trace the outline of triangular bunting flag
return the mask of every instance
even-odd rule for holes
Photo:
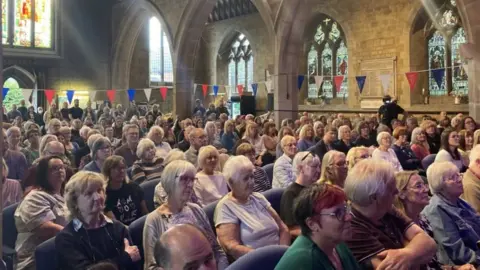
[[[116,90],[115,89],[111,89],[106,91],[107,95],[107,96],[110,102],[113,103],[114,103],[116,94]]]
[[[413,91],[416,85],[418,78],[418,72],[407,72],[406,75],[408,82],[409,82],[410,90]]]
[[[152,89],[150,88],[145,88],[144,91],[146,98],[148,102],[150,101]]]
[[[32,93],[33,91],[33,89],[22,89],[22,93],[25,100],[25,101],[29,101]]]
[[[323,78],[324,80],[323,76],[316,76],[314,77],[315,79],[315,83],[318,90],[321,86],[323,82]]]
[[[252,89],[254,97],[255,97],[257,93],[258,85],[257,83],[252,83],[254,84],[251,84]]]
[[[132,100],[133,102],[136,92],[136,90],[134,89],[128,89],[127,91],[130,103]]]
[[[168,88],[166,87],[161,87],[160,90],[161,95],[163,100],[165,101],[166,99]]]
[[[68,102],[70,103],[68,104],[72,104],[73,99],[75,91],[73,90],[67,90],[66,93]]]
[[[468,76],[468,63],[463,63],[462,66],[464,70],[466,75]]]
[[[238,94],[241,96],[243,95],[243,87],[245,86],[241,85],[237,85]]]
[[[91,90],[90,89],[89,94],[90,101],[94,101],[96,96],[96,92],[95,90]]]
[[[45,96],[47,100],[48,104],[51,104],[55,95],[55,90],[49,89],[45,89],[44,92]]]
[[[9,88],[3,88],[3,95],[2,100],[5,100],[6,95],[8,94]]]
[[[366,79],[366,76],[356,76],[356,79],[360,94],[362,94],[364,87]]]
[[[343,83],[344,77],[343,75],[337,75],[339,76],[334,76],[334,81],[337,93],[339,93],[340,92],[342,83]]]
[[[214,97],[217,97],[219,89],[219,86],[218,85],[214,85],[213,88]]]
[[[206,97],[208,90],[208,85],[204,84],[202,84],[202,88],[203,96]]]
[[[391,74],[382,74],[378,76],[381,82],[383,89],[384,95],[387,95],[390,83],[391,78]]]
[[[303,75],[298,75],[298,80],[297,82],[298,90],[301,90],[302,85],[305,78],[305,76]]]
[[[273,93],[273,84],[272,80],[268,80],[265,82],[265,86],[267,90],[267,93]]]
[[[433,72],[432,73],[433,77],[437,84],[440,89],[441,87],[445,73],[445,69],[435,69],[431,71]]]

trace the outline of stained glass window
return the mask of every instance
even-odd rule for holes
[[[459,50],[460,45],[466,42],[466,37],[465,32],[463,28],[459,28],[456,32],[452,39],[451,55],[452,69],[452,80],[453,92],[461,94],[468,94],[468,78],[466,72],[463,67],[463,62],[460,57]]]
[[[315,41],[319,44],[323,42],[325,38],[325,33],[323,29],[322,25],[319,25],[317,29],[317,31],[314,37]]]
[[[230,86],[235,86],[236,84],[236,64],[234,60],[232,58],[229,62],[228,69],[228,82]]]
[[[429,67],[429,69],[438,69],[445,68],[446,49],[446,45],[445,40],[441,33],[437,30],[434,35],[430,39],[428,43]],[[446,93],[446,86],[445,77],[444,75],[443,80],[439,88],[434,78],[432,70],[429,74],[430,95],[442,95]]]
[[[344,75],[345,77],[341,86],[341,88],[339,94],[341,97],[349,95],[348,94],[348,80],[347,76],[348,72],[348,56],[347,49],[344,42],[342,40],[339,47],[337,50],[337,75]]]
[[[246,74],[246,64],[244,59],[242,58],[241,57],[237,64],[237,85],[243,85],[245,90]]]
[[[31,47],[31,35],[32,25],[31,27],[32,19],[32,6],[30,0],[16,0],[15,7],[14,33],[14,40],[13,45],[18,46],[27,47]]]
[[[3,0],[2,3],[2,44],[7,44],[8,34],[8,6],[8,1]]]
[[[341,35],[336,22],[333,22],[332,27],[330,32],[329,37],[333,42],[336,42],[340,36]]]
[[[314,76],[319,74],[318,73],[318,54],[314,46],[312,46],[308,54],[308,60],[307,58],[308,65],[307,69],[308,69],[309,80],[308,87],[308,97],[311,98],[317,98],[318,96],[318,89],[315,80]]]
[[[170,47],[167,36],[165,32],[163,32],[163,39],[162,43],[163,55],[164,78],[165,83],[166,82],[173,82],[173,66],[172,59],[170,51]]]
[[[253,83],[253,57],[250,57],[248,61],[247,62],[247,82],[249,91],[253,91],[251,84]]]
[[[324,95],[328,98],[333,98],[332,85],[331,80],[332,82],[331,74],[332,76],[332,71],[333,61],[332,57],[333,55],[332,51],[328,43],[327,43],[322,53],[322,75],[327,77],[324,78],[324,83],[322,89],[322,94]]]
[[[237,85],[244,85],[244,91],[252,91],[251,84],[253,83],[254,63],[254,59],[250,43],[244,34],[239,33],[237,37],[232,41],[230,50],[228,66],[228,81],[230,88],[231,93],[238,93]]]
[[[52,45],[52,10],[51,8],[52,4],[52,0],[35,0],[35,14],[34,18],[35,24],[35,36],[34,34],[35,42],[35,47],[42,48],[50,48]]]
[[[170,47],[166,33],[163,29],[161,24],[158,18],[152,17],[149,22],[149,55],[150,85],[157,85],[162,82],[173,82],[173,67],[171,54]]]

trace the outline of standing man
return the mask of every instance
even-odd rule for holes
[[[27,110],[25,100],[21,100],[20,103],[20,107],[18,109],[22,115],[23,120],[26,121],[28,118],[28,108]]]
[[[396,100],[392,100],[391,96],[390,95],[386,95],[383,99],[384,104],[379,108],[377,115],[378,119],[380,119],[383,124],[388,126],[389,128],[393,130],[391,125],[392,121],[392,120],[397,119],[399,114],[403,114],[405,116],[402,118],[406,119],[408,115],[406,111],[400,106],[398,105]]]
[[[83,110],[79,107],[79,101],[80,100],[76,99],[74,101],[74,105],[71,109],[70,107],[69,116],[70,120],[78,119],[82,119],[83,114]]]

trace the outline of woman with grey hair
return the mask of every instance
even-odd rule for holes
[[[147,135],[147,138],[151,140],[155,143],[156,151],[156,156],[160,157],[165,158],[166,155],[172,150],[170,144],[166,142],[164,142],[164,129],[159,126],[155,125],[150,128],[150,130]]]
[[[421,127],[416,127],[418,128],[413,129],[411,136],[411,149],[419,160],[423,160],[426,156],[430,155],[430,149],[429,145],[427,141],[427,136],[425,132]]]
[[[219,201],[215,210],[214,220],[218,238],[220,243],[228,255],[237,259],[253,250],[264,246],[273,245],[289,245],[291,240],[289,230],[280,217],[265,197],[259,193],[253,192],[254,181],[253,178],[254,166],[250,160],[244,156],[231,157],[226,163],[223,172],[231,191]]]
[[[344,153],[336,150],[329,151],[323,156],[321,168],[321,173],[319,181],[321,183],[325,183],[329,184],[336,185],[343,188],[346,177],[348,172],[347,168],[346,157]]]
[[[101,173],[101,169],[103,166],[104,162],[108,157],[112,155],[112,146],[110,140],[104,137],[100,137],[94,142],[91,149],[92,161],[89,162],[83,169],[83,170],[88,171],[99,173]]]
[[[374,150],[372,154],[372,158],[375,160],[383,160],[389,162],[397,172],[402,171],[403,171],[403,168],[400,163],[394,150],[391,148],[392,144],[392,136],[387,132],[380,132],[377,136],[377,142],[379,146],[379,147]]]
[[[342,152],[346,155],[352,146],[352,142],[351,131],[350,127],[347,125],[343,125],[339,127],[338,132],[338,140],[334,143],[333,144],[333,148],[338,151]]]
[[[118,221],[111,219],[104,215],[103,210],[105,206],[105,183],[102,175],[93,172],[81,171],[73,176],[67,184],[65,188],[65,199],[68,210],[68,218],[70,221],[59,234],[55,237],[55,244],[59,269],[70,269],[75,270],[85,269],[98,263],[107,260],[113,263],[120,269],[136,269],[136,262],[140,261],[141,257],[138,247],[131,244],[130,236],[126,227]]]
[[[140,140],[137,146],[136,154],[139,160],[135,161],[132,167],[132,178],[131,180],[138,184],[148,181],[156,180],[160,179],[162,172],[164,168],[163,163],[163,158],[157,157],[155,144],[151,139],[146,138]]]
[[[163,269],[158,266],[154,257],[154,248],[163,232],[176,225],[183,224],[191,224],[196,226],[204,232],[209,241],[212,246],[217,264],[218,269],[225,269],[228,265],[227,257],[217,241],[211,226],[205,213],[201,207],[196,204],[189,202],[193,192],[196,170],[192,164],[186,161],[178,160],[170,163],[164,170],[161,180],[162,185],[168,197],[166,201],[160,205],[157,209],[148,215],[145,222],[143,233],[143,243],[145,258],[144,270],[157,269]]]
[[[457,166],[450,162],[434,162],[427,170],[427,176],[429,183],[430,189],[433,195],[429,203],[422,212],[432,227],[434,238],[439,246],[437,254],[439,262],[443,264],[458,265],[470,263],[476,265],[480,264],[480,250],[476,244],[480,239],[480,217],[475,211],[467,202],[460,198],[463,192],[462,176]]]

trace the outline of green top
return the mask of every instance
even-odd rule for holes
[[[319,269],[324,270],[335,270],[335,268],[325,253],[309,238],[301,234],[288,249],[275,268],[275,270],[315,270]],[[336,246],[336,250],[341,261],[344,270],[350,270],[361,269],[350,250],[344,243],[341,243]]]

